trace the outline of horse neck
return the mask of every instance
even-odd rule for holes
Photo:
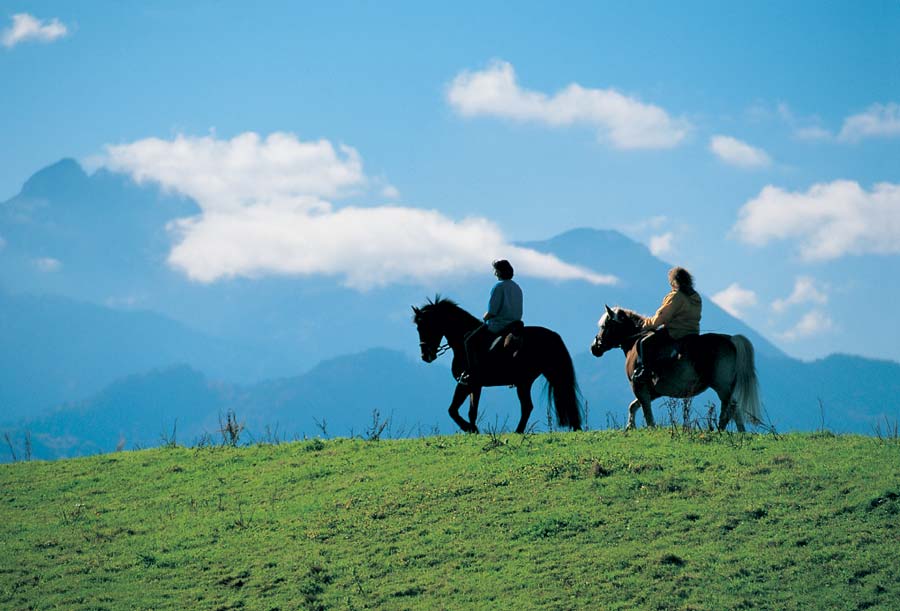
[[[638,315],[630,312],[629,317],[632,323],[632,328],[626,336],[620,346],[624,354],[627,356],[639,338],[641,332],[641,328],[637,321]]]
[[[637,341],[637,337],[631,336],[623,342],[620,347],[625,355],[627,356],[628,354],[633,348]]]
[[[447,317],[445,330],[444,334],[451,349],[462,349],[465,338],[468,333],[477,328],[480,323],[476,318],[460,308],[450,311]]]

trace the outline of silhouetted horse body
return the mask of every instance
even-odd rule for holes
[[[722,402],[718,428],[723,431],[733,418],[739,431],[745,431],[745,419],[756,425],[761,422],[759,395],[752,343],[742,335],[728,335],[711,333],[682,338],[681,343],[681,357],[655,367],[658,378],[655,382],[635,380],[631,384],[635,399],[629,406],[628,428],[634,428],[637,409],[641,407],[648,427],[656,425],[651,408],[652,400],[662,396],[681,398],[692,397],[712,387]],[[625,372],[630,381],[637,362],[637,341],[641,335],[642,316],[624,308],[609,309],[608,305],[599,322],[600,329],[591,347],[592,354],[599,357],[612,348],[621,348],[626,355]]]
[[[514,357],[507,351],[500,348],[493,350],[479,362],[479,374],[474,382],[467,384],[457,384],[448,410],[451,417],[464,432],[478,432],[476,424],[478,407],[482,386],[515,386],[521,406],[521,417],[515,432],[524,433],[532,410],[531,387],[539,375],[544,375],[548,383],[548,399],[555,407],[559,425],[577,430],[581,429],[581,414],[574,369],[570,355],[559,335],[547,328],[526,326],[521,332],[522,344]],[[467,334],[483,323],[450,300],[438,297],[420,308],[413,307],[415,323],[419,334],[422,360],[432,363],[443,350],[448,349],[453,351],[451,371],[455,380],[467,368],[464,341]],[[468,396],[470,400],[469,421],[460,416],[459,409]],[[447,349],[439,346],[445,337],[447,341]]]

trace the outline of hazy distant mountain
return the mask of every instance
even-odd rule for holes
[[[770,418],[782,428],[809,430],[824,428],[834,431],[872,434],[875,424],[900,423],[900,364],[891,361],[870,359],[847,355],[831,355],[826,358],[807,363],[791,359],[762,359],[758,367]]]
[[[375,349],[326,361],[305,374],[246,386],[217,383],[185,365],[123,378],[88,400],[67,405],[14,429],[11,439],[21,447],[25,430],[30,432],[36,458],[55,458],[161,444],[167,438],[188,446],[204,438],[221,444],[220,424],[230,409],[246,427],[243,441],[289,440],[305,436],[367,436],[378,412],[378,422],[389,422],[383,435],[404,436],[457,431],[446,412],[454,385],[443,360],[429,366],[398,351]],[[885,430],[900,420],[900,410],[893,398],[900,394],[900,364],[840,356],[809,363],[762,355],[757,362],[767,418],[777,431],[826,429],[831,431],[872,434],[878,424]],[[617,351],[598,359],[583,353],[574,359],[588,414],[587,425],[599,429],[624,425],[627,406],[632,398],[622,368],[624,357]],[[482,429],[512,427],[520,414],[515,392],[505,387],[484,390],[480,412]],[[542,379],[532,388],[536,406],[530,423],[538,430],[548,429]],[[710,400],[718,406],[716,395],[708,391],[693,401],[695,418],[703,415]],[[659,424],[666,424],[668,416],[663,399],[654,405]]]
[[[445,366],[428,367],[397,351],[377,349],[326,361],[302,375],[245,386],[217,383],[188,366],[169,367],[123,378],[89,399],[61,406],[50,413],[14,428],[13,438],[19,440],[26,430],[31,433],[36,458],[54,458],[112,451],[118,446],[128,448],[160,445],[163,439],[173,439],[180,444],[194,444],[206,435],[215,443],[221,443],[220,423],[231,409],[246,428],[242,436],[245,441],[328,435],[339,436],[366,435],[377,410],[379,422],[388,422],[384,435],[412,435],[454,430],[446,411],[454,383]]]
[[[151,284],[160,284],[170,274],[164,262],[171,241],[165,226],[171,219],[195,213],[197,206],[189,200],[162,195],[156,189],[140,187],[127,178],[104,171],[87,176],[76,161],[65,159],[38,172],[26,182],[19,195],[0,205],[0,235],[5,243],[0,255],[0,272],[3,286],[17,291],[48,292],[100,303],[115,301],[125,304],[138,300]]]
[[[9,294],[3,298],[6,322],[0,340],[17,347],[17,355],[6,354],[11,366],[5,373],[0,398],[7,406],[0,422],[65,401],[87,397],[118,377],[182,362],[218,379],[241,383],[298,374],[325,359],[380,346],[415,354],[417,342],[408,307],[441,290],[475,313],[481,312],[492,280],[489,269],[481,276],[452,281],[427,289],[416,286],[393,286],[362,293],[344,288],[330,278],[290,278],[238,279],[207,285],[192,283],[165,263],[173,238],[166,228],[171,220],[197,213],[196,204],[102,170],[89,177],[73,160],[63,160],[33,175],[19,195],[0,205],[0,285]],[[604,303],[616,303],[648,312],[655,308],[665,288],[666,264],[653,257],[647,249],[616,232],[580,229],[528,246],[622,278],[615,287],[519,278],[526,292],[526,321],[557,329],[575,353],[587,349]],[[777,349],[707,300],[704,327],[748,334],[762,353],[778,353]],[[39,295],[57,295],[49,301]]]
[[[11,296],[0,291],[0,395],[0,423],[35,417],[41,411],[64,402],[89,396],[123,376],[177,363],[187,363],[220,379],[247,381],[256,364],[272,359],[261,347],[210,338],[158,314],[141,311],[121,311],[53,296]]]
[[[58,458],[113,451],[117,448],[129,448],[161,445],[164,439],[173,438],[183,444],[197,443],[198,433],[204,429],[215,432],[218,412],[228,397],[228,389],[210,382],[201,374],[185,366],[179,366],[127,377],[114,383],[92,398],[78,403],[68,404],[29,423],[19,430],[31,432],[35,458]]]
[[[0,236],[7,242],[0,254],[0,286],[14,292],[51,293],[118,308],[138,308],[163,314],[210,336],[265,344],[295,368],[263,370],[259,378],[280,376],[308,369],[323,359],[378,346],[413,352],[417,341],[409,321],[409,304],[421,304],[427,296],[442,291],[473,312],[482,313],[493,278],[489,268],[480,276],[437,282],[431,287],[395,285],[362,293],[342,287],[332,278],[271,278],[226,280],[209,285],[195,284],[167,266],[166,258],[174,238],[165,228],[171,220],[197,213],[194,202],[166,194],[151,186],[138,186],[128,178],[102,171],[88,177],[74,161],[64,160],[35,174],[16,197],[0,205]],[[666,265],[639,244],[614,231],[578,229],[548,240],[524,245],[604,273],[613,273],[622,280],[618,286],[594,286],[580,281],[559,282],[518,277],[526,292],[526,321],[556,329],[576,352],[588,345],[605,302],[652,313],[667,290]],[[746,333],[763,353],[780,354],[776,347],[706,299],[703,324],[706,329]]]
[[[317,433],[313,418],[324,419],[333,435],[362,431],[376,408],[400,427],[453,430],[445,413],[452,384],[442,363],[427,367],[417,359],[417,340],[409,309],[439,291],[480,315],[493,280],[488,268],[483,275],[441,282],[431,287],[395,285],[362,293],[342,287],[332,277],[237,279],[206,285],[192,283],[165,263],[174,238],[166,228],[171,220],[197,213],[196,204],[102,170],[88,177],[75,161],[64,160],[35,174],[15,198],[0,204],[0,417],[0,422],[20,422],[55,441],[49,455],[114,448],[121,435],[130,443],[153,443],[177,416],[183,442],[216,426],[219,411],[236,408],[256,431],[277,425],[288,435]],[[623,422],[629,394],[621,369],[621,352],[595,360],[587,352],[605,303],[652,314],[666,290],[666,265],[643,246],[614,231],[576,229],[547,240],[522,245],[621,279],[615,287],[517,277],[526,294],[525,323],[550,327],[561,334],[573,355],[594,426]],[[896,418],[900,364],[839,355],[807,364],[789,358],[755,331],[722,310],[705,295],[703,330],[746,334],[756,346],[764,398],[772,421],[780,428],[817,428],[823,419],[831,429],[869,432],[878,415]],[[498,389],[485,396],[486,418],[516,419],[515,394]],[[35,422],[40,410],[65,404],[65,408]]]
[[[305,374],[288,378],[264,382],[247,388],[230,404],[240,413],[246,414],[258,432],[267,425],[276,425],[288,435],[310,435],[323,434],[316,422],[327,425],[328,434],[340,436],[363,434],[373,418],[373,411],[377,410],[382,420],[389,420],[393,434],[427,432],[435,426],[448,433],[454,429],[446,411],[455,384],[447,367],[439,364],[431,367],[398,351],[377,348],[324,361]]]

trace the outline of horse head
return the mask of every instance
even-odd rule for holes
[[[460,317],[466,317],[474,319],[450,299],[442,298],[439,293],[434,299],[428,299],[421,308],[414,306],[412,308],[414,314],[413,321],[417,328],[422,360],[430,364],[450,348],[446,345],[441,345],[441,340],[446,337],[450,340],[454,333]]]
[[[598,322],[599,331],[591,345],[591,352],[595,357],[600,357],[611,349],[621,347],[623,343],[638,330],[630,312],[619,307],[612,309],[606,304],[604,313]]]
[[[424,362],[430,363],[437,359],[441,341],[443,337],[443,333],[438,327],[434,314],[433,304],[429,304],[421,308],[414,306],[412,308],[414,314],[413,321],[417,328],[421,357]]]

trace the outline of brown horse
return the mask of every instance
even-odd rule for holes
[[[745,421],[761,425],[760,404],[753,346],[745,336],[709,333],[683,338],[679,358],[657,366],[658,379],[654,381],[631,381],[632,390],[636,398],[629,406],[628,429],[634,428],[637,409],[641,406],[647,426],[656,426],[650,404],[653,399],[663,396],[682,398],[693,397],[711,387],[716,392],[722,404],[718,428],[723,431],[733,418],[739,432],[745,431]],[[612,310],[606,305],[606,311],[599,321],[599,331],[591,347],[592,355],[599,357],[612,348],[621,348],[626,356],[625,371],[630,381],[636,365],[637,355],[637,341],[643,334],[641,328],[644,317],[632,311],[618,307]]]

